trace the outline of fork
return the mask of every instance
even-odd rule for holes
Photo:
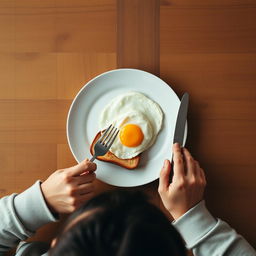
[[[90,161],[93,162],[97,156],[102,156],[106,154],[108,152],[114,141],[119,132],[119,130],[120,129],[116,128],[111,124],[105,131],[94,146],[94,154]]]

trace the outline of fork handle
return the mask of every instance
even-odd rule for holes
[[[94,156],[90,159],[90,162],[92,162],[96,159],[96,155],[92,155]]]

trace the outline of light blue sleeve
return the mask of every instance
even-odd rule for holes
[[[191,209],[178,219],[172,223],[180,233],[184,240],[186,244],[187,248],[192,249],[195,256],[203,256],[208,255],[215,256],[219,256],[223,255],[228,256],[230,255],[235,256],[239,256],[243,255],[250,256],[256,256],[256,252],[248,242],[225,222],[219,219],[215,219],[209,212],[205,206],[205,202],[201,200],[201,202]]]
[[[56,217],[52,215],[50,211],[47,206],[41,191],[40,181],[37,181],[36,183],[25,191],[20,194],[13,194],[9,196],[3,197],[0,201],[0,256],[2,255],[11,248],[17,246],[19,242],[25,240],[30,237],[35,233],[37,229],[46,224],[50,222],[57,221]]]

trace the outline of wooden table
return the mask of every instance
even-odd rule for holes
[[[194,1],[178,0],[54,0],[0,0],[0,9],[0,163],[1,169],[0,196],[24,190],[39,178],[43,180],[54,170],[76,164],[67,145],[65,127],[67,112],[72,100],[80,88],[89,80],[102,72],[121,67],[129,67],[142,69],[158,75],[168,83],[180,97],[185,90],[191,94],[191,102],[189,112],[189,130],[187,146],[203,166],[207,175],[208,184],[206,194],[207,205],[213,214],[227,221],[254,246],[256,246],[255,234],[256,226],[255,218],[256,214],[256,159],[255,155],[256,133],[256,9],[256,2],[251,0],[198,0]],[[51,224],[40,230],[36,238],[46,240],[54,236],[56,226]],[[154,202],[161,207],[157,191],[157,182],[139,188],[151,194]],[[96,185],[97,194],[113,188],[97,180]]]

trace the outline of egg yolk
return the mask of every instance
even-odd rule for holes
[[[121,128],[119,135],[120,140],[123,145],[129,147],[134,147],[139,146],[142,142],[144,138],[144,137],[143,133],[140,127],[134,124],[127,124]]]

